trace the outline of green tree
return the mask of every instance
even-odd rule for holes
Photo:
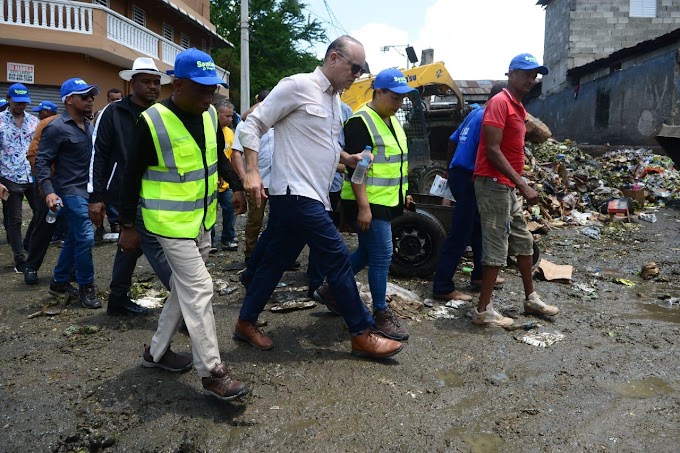
[[[281,78],[297,73],[313,71],[320,61],[313,52],[314,45],[327,39],[326,34],[320,22],[312,18],[304,11],[307,5],[297,0],[250,0],[250,73],[251,101],[259,90],[275,86]],[[211,0],[211,20],[219,33],[234,44],[234,48],[215,49],[212,55],[218,65],[230,70],[230,93],[232,101],[239,106],[241,93],[240,86],[240,0]]]

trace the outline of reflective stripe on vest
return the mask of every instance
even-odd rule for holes
[[[391,207],[399,205],[400,196],[399,187],[403,190],[400,198],[404,201],[408,187],[408,164],[406,135],[395,116],[390,117],[391,124],[394,129],[394,135],[383,119],[372,109],[366,105],[354,113],[353,117],[361,118],[370,133],[373,144],[374,161],[368,172],[366,180],[366,193],[369,203]],[[349,177],[343,183],[341,194],[342,199],[349,200],[356,200]]]
[[[217,111],[212,107],[202,115],[206,150],[202,152],[185,126],[168,108],[161,104],[156,104],[142,113],[142,118],[146,121],[152,136],[159,165],[149,166],[143,176],[140,198],[145,227],[151,232],[165,237],[194,239],[198,236],[202,223],[206,231],[215,224],[217,199]]]

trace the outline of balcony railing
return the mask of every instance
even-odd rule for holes
[[[105,32],[107,39],[125,46],[139,53],[155,58],[169,65],[173,65],[177,54],[185,49],[137,24],[131,20],[105,7],[99,5],[66,0],[0,0],[0,24],[39,28],[49,30],[90,34],[95,34]],[[106,29],[94,21],[94,10],[100,10],[106,13]],[[230,72],[218,66],[217,71],[228,84]]]
[[[84,3],[59,0],[0,0],[0,23],[7,24],[88,34],[93,34],[93,5]]]

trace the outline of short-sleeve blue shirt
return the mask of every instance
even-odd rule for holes
[[[483,119],[484,108],[477,108],[468,114],[468,115],[455,132],[451,136],[449,140],[457,145],[454,156],[448,168],[460,168],[472,172],[474,171],[477,152],[480,139],[481,128]]]

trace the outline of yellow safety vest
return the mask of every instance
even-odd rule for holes
[[[407,139],[402,127],[395,116],[390,117],[391,124],[396,134],[396,138],[382,118],[368,105],[364,105],[353,114],[352,118],[359,117],[364,121],[372,138],[374,159],[373,163],[367,174],[366,181],[366,192],[369,203],[391,207],[397,206],[399,202],[399,187],[402,187],[402,200],[404,200],[408,189],[408,164]],[[356,200],[350,180],[346,176],[341,193],[341,198],[345,200]]]
[[[158,165],[148,167],[143,175],[140,200],[145,227],[151,232],[165,237],[194,239],[198,236],[202,223],[207,231],[215,224],[216,217],[217,165],[217,113],[213,106],[203,114],[203,121],[206,151],[204,155],[191,135],[179,118],[162,104],[156,104],[142,113],[142,117],[147,123],[152,136],[158,160]]]

